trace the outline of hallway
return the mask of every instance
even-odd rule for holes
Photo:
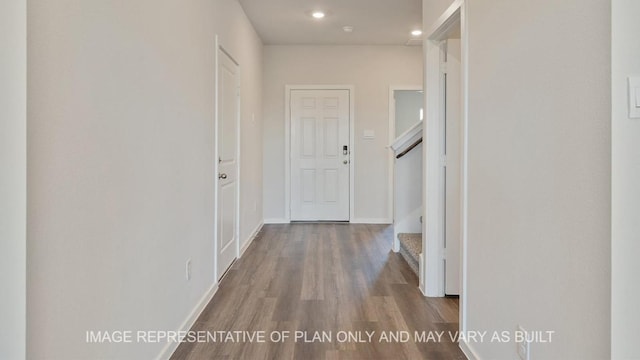
[[[425,298],[419,292],[417,278],[400,255],[390,251],[393,229],[385,225],[313,224],[292,224],[288,225],[266,225],[242,258],[235,263],[221,282],[217,293],[198,319],[192,330],[214,333],[220,331],[263,331],[267,334],[265,343],[232,342],[222,343],[182,343],[171,359],[355,359],[421,358],[432,359],[465,359],[457,345],[444,336],[441,343],[414,343],[414,331],[457,331],[458,300],[449,298]],[[340,331],[363,334],[375,332],[371,341],[357,342],[339,341],[337,335]],[[398,331],[407,331],[411,338],[407,343],[379,341],[383,332],[389,334]],[[269,334],[274,331],[290,331],[292,337],[279,343],[269,341]],[[315,331],[331,334],[331,341],[304,342],[312,339]],[[309,335],[294,341],[295,331],[305,331]]]

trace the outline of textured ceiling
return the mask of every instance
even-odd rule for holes
[[[239,0],[247,15],[265,44],[270,45],[298,45],[302,44],[323,45],[337,44],[344,45],[404,45],[411,38],[410,31],[421,28],[421,0]],[[322,10],[328,14],[323,20],[313,19],[310,13],[315,10]],[[354,29],[352,33],[343,32],[343,26],[352,26]]]

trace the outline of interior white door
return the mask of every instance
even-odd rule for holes
[[[446,46],[446,52],[445,97],[446,101],[445,112],[445,134],[446,163],[445,172],[445,200],[445,295],[459,295],[461,278],[460,260],[461,242],[462,237],[461,230],[461,143],[461,67],[460,63],[461,47],[460,40],[454,39],[448,39]]]
[[[350,145],[349,141],[350,103],[350,90],[291,90],[290,97],[291,134],[291,221],[349,221]]]
[[[217,100],[218,126],[217,130],[218,162],[217,166],[218,174],[217,261],[217,270],[218,278],[222,277],[238,255],[238,190],[239,184],[238,157],[239,91],[239,67],[224,51],[218,49],[218,79]]]

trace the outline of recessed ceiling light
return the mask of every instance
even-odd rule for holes
[[[353,26],[344,26],[343,29],[343,31],[349,33],[353,32],[354,29]]]
[[[417,36],[415,37],[422,35],[422,31],[420,30],[413,30],[411,33],[412,36]]]
[[[321,11],[315,11],[312,13],[312,17],[316,19],[321,19],[325,17],[325,13]]]

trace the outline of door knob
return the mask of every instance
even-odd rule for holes
[[[223,173],[219,174],[219,179],[227,179],[227,174]]]

